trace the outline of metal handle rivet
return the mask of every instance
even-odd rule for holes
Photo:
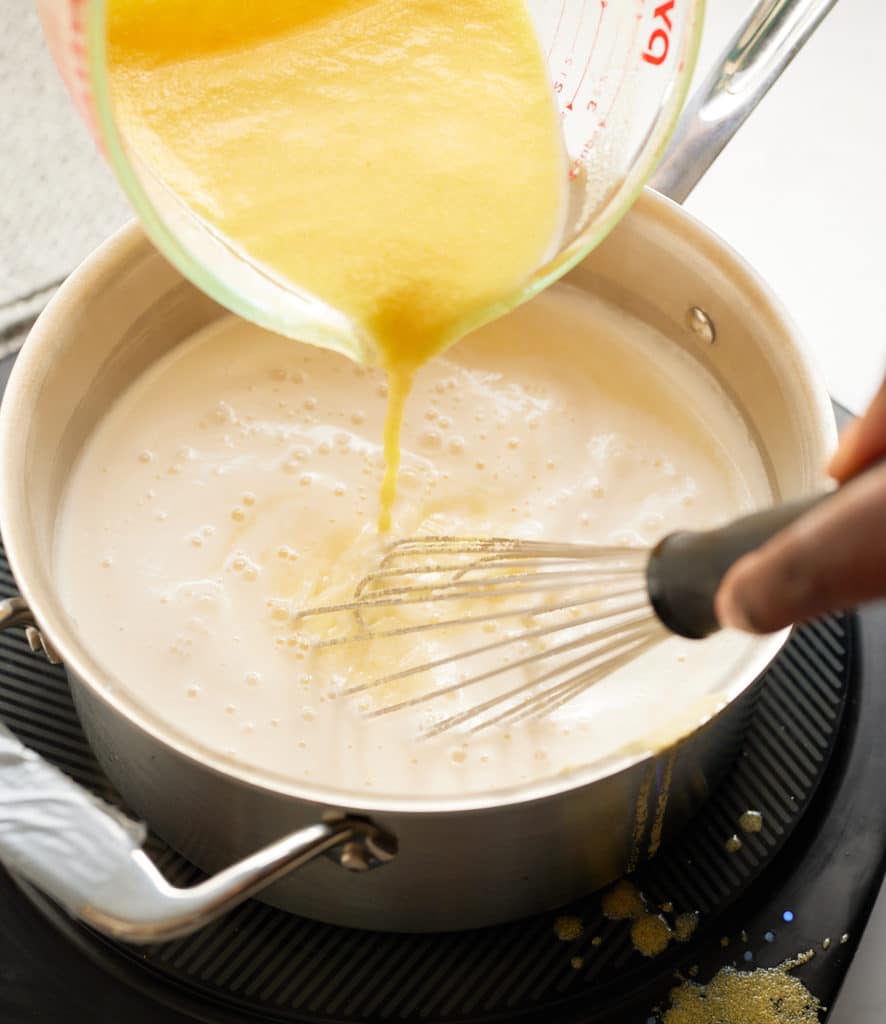
[[[364,872],[369,870],[370,865],[366,850],[363,845],[357,842],[349,842],[341,849],[340,863],[342,867],[349,871],[356,872]]]
[[[713,322],[707,313],[699,307],[695,306],[689,308],[686,315],[686,323],[689,328],[698,339],[708,344],[713,344],[716,339],[716,330]]]

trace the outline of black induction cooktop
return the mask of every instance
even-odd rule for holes
[[[193,937],[145,949],[116,944],[75,923],[33,889],[20,886],[0,869],[0,1024],[230,1024],[244,1022],[380,1024],[384,1021],[460,1023],[515,1020],[537,1024],[642,1024],[657,1021],[677,975],[706,980],[727,963],[743,968],[773,966],[813,948],[817,955],[797,973],[824,1005],[832,1006],[879,890],[886,865],[886,748],[881,741],[886,702],[886,605],[851,616],[831,616],[798,630],[767,674],[741,752],[723,784],[688,828],[635,877],[648,902],[671,915],[697,911],[699,926],[689,942],[673,944],[662,956],[648,960],[633,949],[626,924],[604,920],[597,895],[558,911],[497,928],[445,935],[409,936],[354,931],[310,922],[251,901]],[[36,750],[107,799],[115,799],[79,728],[62,672],[31,655],[23,636],[0,635],[0,718]],[[147,850],[176,885],[197,879],[197,871],[153,836]],[[743,810],[761,810],[763,831],[743,837],[742,850],[730,854],[724,846]],[[561,914],[582,923],[581,934],[564,942],[554,925]],[[0,597],[15,591],[7,563],[0,558]]]

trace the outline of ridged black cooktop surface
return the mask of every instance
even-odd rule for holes
[[[318,924],[251,902],[195,936],[145,950],[117,945],[75,924],[33,890],[22,891],[0,872],[0,1023],[183,1024],[187,1021],[360,1022],[405,1021],[474,1022],[507,1020],[601,1024],[645,1024],[656,1019],[679,970],[706,979],[727,962],[743,967],[772,966],[814,947],[818,955],[798,973],[825,1005],[833,1002],[882,879],[886,820],[886,800],[880,799],[886,764],[879,726],[886,718],[886,609],[874,609],[857,618],[831,617],[798,631],[768,673],[741,752],[726,780],[694,822],[634,879],[652,906],[667,905],[669,916],[698,911],[700,923],[692,939],[650,960],[633,950],[628,924],[604,920],[597,895],[554,912],[502,927],[447,935],[408,936],[361,932]],[[0,635],[0,717],[32,747],[108,800],[115,799],[80,730],[63,674],[31,654],[22,636]],[[153,837],[148,849],[170,880],[181,885],[197,879],[198,872]],[[763,831],[745,836],[737,854],[724,849],[740,815],[749,808],[763,812]],[[582,934],[569,942],[558,937],[554,921],[564,915],[581,922]],[[0,562],[0,597],[15,592],[5,559]]]

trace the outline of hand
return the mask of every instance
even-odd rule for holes
[[[828,471],[842,486],[836,495],[787,528],[755,552],[739,560],[726,575],[718,591],[715,607],[720,624],[758,633],[767,633],[830,611],[843,609],[886,596],[886,461],[860,476],[861,472],[886,456],[886,379],[866,413],[846,429]]]

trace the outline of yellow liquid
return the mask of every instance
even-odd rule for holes
[[[108,47],[115,112],[126,142],[189,207],[251,259],[350,316],[389,375],[390,397],[385,433],[386,471],[379,528],[388,529],[394,500],[403,411],[416,368],[471,328],[489,307],[513,295],[544,260],[556,241],[564,204],[564,151],[548,76],[523,0],[213,0],[109,0]]]

